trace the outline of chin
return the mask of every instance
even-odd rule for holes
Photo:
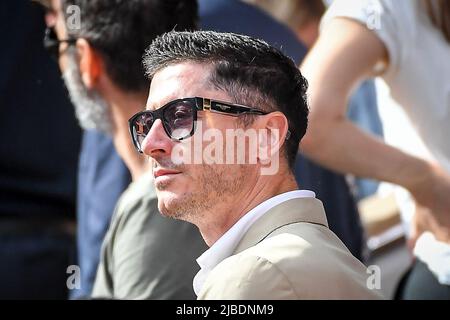
[[[184,220],[185,214],[183,209],[183,203],[174,193],[166,191],[157,191],[158,197],[158,207],[160,212],[163,216],[172,218],[177,219]]]

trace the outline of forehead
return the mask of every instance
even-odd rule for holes
[[[153,110],[158,108],[170,101],[180,98],[194,97],[197,96],[218,99],[225,99],[229,97],[224,92],[214,88],[210,83],[210,77],[212,69],[211,65],[188,62],[171,65],[160,70],[155,74],[152,80],[147,105],[147,109]]]

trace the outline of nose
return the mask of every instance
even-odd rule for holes
[[[141,146],[143,153],[153,158],[155,158],[170,154],[174,141],[172,141],[165,131],[162,123],[160,119],[157,119],[153,124],[150,130],[147,135],[143,141]]]

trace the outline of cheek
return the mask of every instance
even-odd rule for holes
[[[161,191],[157,191],[158,204],[158,208],[161,213],[166,214],[171,212],[174,208],[178,207],[177,203],[180,203],[180,198],[178,194],[178,192],[174,192],[173,190],[165,190]]]
[[[53,14],[53,23],[54,27],[59,39],[66,39],[67,37],[66,20],[62,11],[58,9],[56,9],[56,13]]]
[[[158,207],[161,213],[166,214],[172,214],[174,209],[177,208],[188,199],[190,198],[193,190],[195,190],[195,183],[189,178],[187,178],[183,173],[183,177],[180,177],[173,181],[169,184],[165,185],[161,184],[160,185],[156,184],[156,192],[158,200]]]
[[[59,56],[59,58],[58,62],[61,72],[64,73],[67,69],[68,65],[68,61],[66,55],[63,54]]]

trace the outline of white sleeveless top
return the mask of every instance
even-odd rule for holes
[[[432,155],[449,173],[450,170],[450,45],[445,39],[440,30],[434,27],[420,1],[416,0],[335,0],[323,18],[321,28],[334,17],[345,17],[354,19],[364,24],[376,34],[386,46],[390,60],[388,68],[384,72],[382,77],[390,89],[391,96],[404,110],[418,134],[425,144]]]

